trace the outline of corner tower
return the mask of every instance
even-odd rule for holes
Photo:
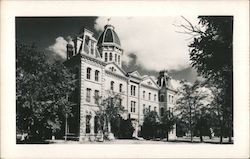
[[[114,26],[110,25],[106,25],[104,28],[104,30],[98,39],[97,46],[97,48],[100,54],[102,60],[107,63],[113,62],[117,64],[120,68],[121,67],[122,59],[121,59],[123,52],[123,48],[122,50],[120,40],[114,29],[115,29]]]

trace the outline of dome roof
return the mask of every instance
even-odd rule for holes
[[[118,36],[114,30],[114,27],[111,25],[106,25],[103,32],[100,36],[98,40],[97,45],[99,46],[107,44],[109,45],[112,44],[119,45],[117,46],[121,47],[120,40],[118,37]]]

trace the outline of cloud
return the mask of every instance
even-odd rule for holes
[[[51,45],[47,48],[50,52],[51,51],[56,54],[60,56],[61,58],[66,59],[67,55],[66,54],[67,49],[66,51],[66,47],[68,43],[63,37],[60,36],[55,39],[55,43]]]
[[[173,25],[173,23],[177,25],[185,21],[180,17],[112,17],[109,23],[114,26],[117,33],[120,39],[122,47],[124,50],[124,55],[123,60],[128,63],[132,59],[128,56],[131,54],[135,54],[137,58],[136,60],[136,64],[141,66],[147,70],[153,70],[158,71],[163,69],[174,70],[181,70],[189,67],[189,54],[187,45],[188,45],[190,41],[187,41],[188,36],[175,32],[181,29]],[[95,24],[95,29],[98,31],[102,31],[104,27],[107,23],[107,17],[97,17]],[[197,24],[198,21],[195,16],[191,18],[187,17],[191,22],[195,22]]]

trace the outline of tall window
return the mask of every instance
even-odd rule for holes
[[[117,62],[117,54],[115,54],[115,62]]]
[[[154,94],[154,101],[156,101],[156,94]]]
[[[90,126],[91,128],[90,121],[91,117],[92,116],[88,115],[86,117],[86,133],[90,133]]]
[[[98,129],[100,125],[99,124],[99,118],[100,117],[96,116],[94,118],[94,133],[98,133]]]
[[[122,92],[122,89],[123,85],[121,83],[119,86],[119,92]]]
[[[156,112],[156,107],[154,107],[154,111]]]
[[[119,106],[122,106],[122,100],[123,99],[119,98]]]
[[[109,56],[109,61],[112,61],[112,53],[110,53]]]
[[[114,81],[111,81],[110,84],[110,89],[113,90],[114,90]]]
[[[91,77],[91,68],[88,67],[87,70],[87,79],[90,79]]]
[[[95,104],[98,104],[99,98],[99,90],[95,90],[94,96],[95,98]]]
[[[131,101],[131,112],[135,112],[135,106],[136,102],[135,101]]]
[[[163,116],[164,110],[163,106],[160,110],[160,116]]]
[[[131,95],[134,96],[136,95],[136,86],[132,85],[131,86]]]
[[[143,91],[143,99],[145,99],[145,91]]]
[[[95,81],[99,81],[99,71],[97,69],[95,72]]]
[[[150,113],[151,110],[151,106],[149,104],[149,108],[148,109]]]
[[[163,102],[164,100],[164,95],[160,95],[160,102]]]
[[[109,61],[108,60],[108,56],[106,52],[105,54],[105,62]]]
[[[120,64],[120,55],[118,55],[118,64]]]
[[[89,88],[87,88],[86,97],[86,102],[90,102],[91,100],[90,95],[91,97],[91,89]]]
[[[151,100],[151,93],[147,94],[149,95],[148,98],[148,100]]]
[[[145,104],[143,104],[143,114],[146,114],[146,111]]]

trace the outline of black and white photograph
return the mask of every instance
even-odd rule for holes
[[[29,155],[21,155],[33,158],[40,157],[32,154],[46,152],[45,158],[55,150],[57,158],[62,154],[71,153],[81,158],[91,158],[101,149],[99,156],[105,151],[104,157],[120,156],[125,153],[124,157],[134,157],[138,158],[147,157],[230,157],[224,152],[227,148],[232,157],[241,157],[249,153],[249,144],[244,143],[238,156],[240,142],[249,140],[249,120],[249,108],[246,104],[246,92],[241,85],[250,78],[238,75],[246,75],[247,53],[246,47],[239,47],[237,43],[249,41],[249,37],[238,36],[240,31],[239,18],[244,13],[217,12],[195,12],[191,14],[187,11],[182,13],[178,10],[177,14],[164,14],[164,7],[172,8],[164,4],[162,8],[156,3],[152,6],[146,5],[139,9],[148,14],[139,14],[133,6],[126,6],[128,13],[130,9],[132,14],[119,14],[118,9],[107,5],[97,5],[97,1],[89,4],[85,1],[87,11],[74,10],[71,14],[59,14],[60,4],[55,13],[51,14],[32,3],[39,10],[34,15],[27,14],[25,10],[16,15],[6,12],[12,16],[11,36],[13,40],[10,65],[11,78],[10,83],[14,84],[10,88],[14,94],[5,93],[11,100],[8,105],[11,109],[1,104],[2,113],[9,109],[9,113],[5,113],[1,119],[5,128],[12,124],[9,135],[11,139],[4,150],[9,153],[10,145],[15,145],[15,151],[22,152],[22,150],[36,146],[35,150]],[[146,11],[151,8],[159,8],[159,12],[149,15]],[[115,148],[111,154],[104,150],[113,144]],[[66,11],[76,4],[64,5]],[[101,8],[105,8],[106,13],[100,14]],[[77,155],[75,147],[82,151]],[[172,155],[181,149],[183,153]],[[3,90],[8,90],[8,84],[4,86]],[[9,138],[5,138],[2,142],[7,143]],[[64,158],[75,157],[67,154]],[[136,152],[128,153],[133,150],[133,145]],[[227,5],[232,8],[233,2]],[[246,59],[241,61],[243,54]],[[3,49],[5,57],[7,51]],[[6,135],[6,128],[2,134]],[[187,7],[192,8],[188,2]],[[11,119],[8,123],[7,116]],[[7,29],[4,24],[3,30]],[[3,43],[7,43],[7,38]],[[117,146],[121,146],[119,151]]]
[[[191,19],[184,16],[168,17],[22,17],[16,17],[16,115],[16,123],[17,143],[86,143],[90,142],[99,143],[132,143],[144,144],[151,143],[169,144],[185,142],[192,143],[218,143],[223,144],[228,143],[233,144],[233,55],[233,16],[198,16]]]

